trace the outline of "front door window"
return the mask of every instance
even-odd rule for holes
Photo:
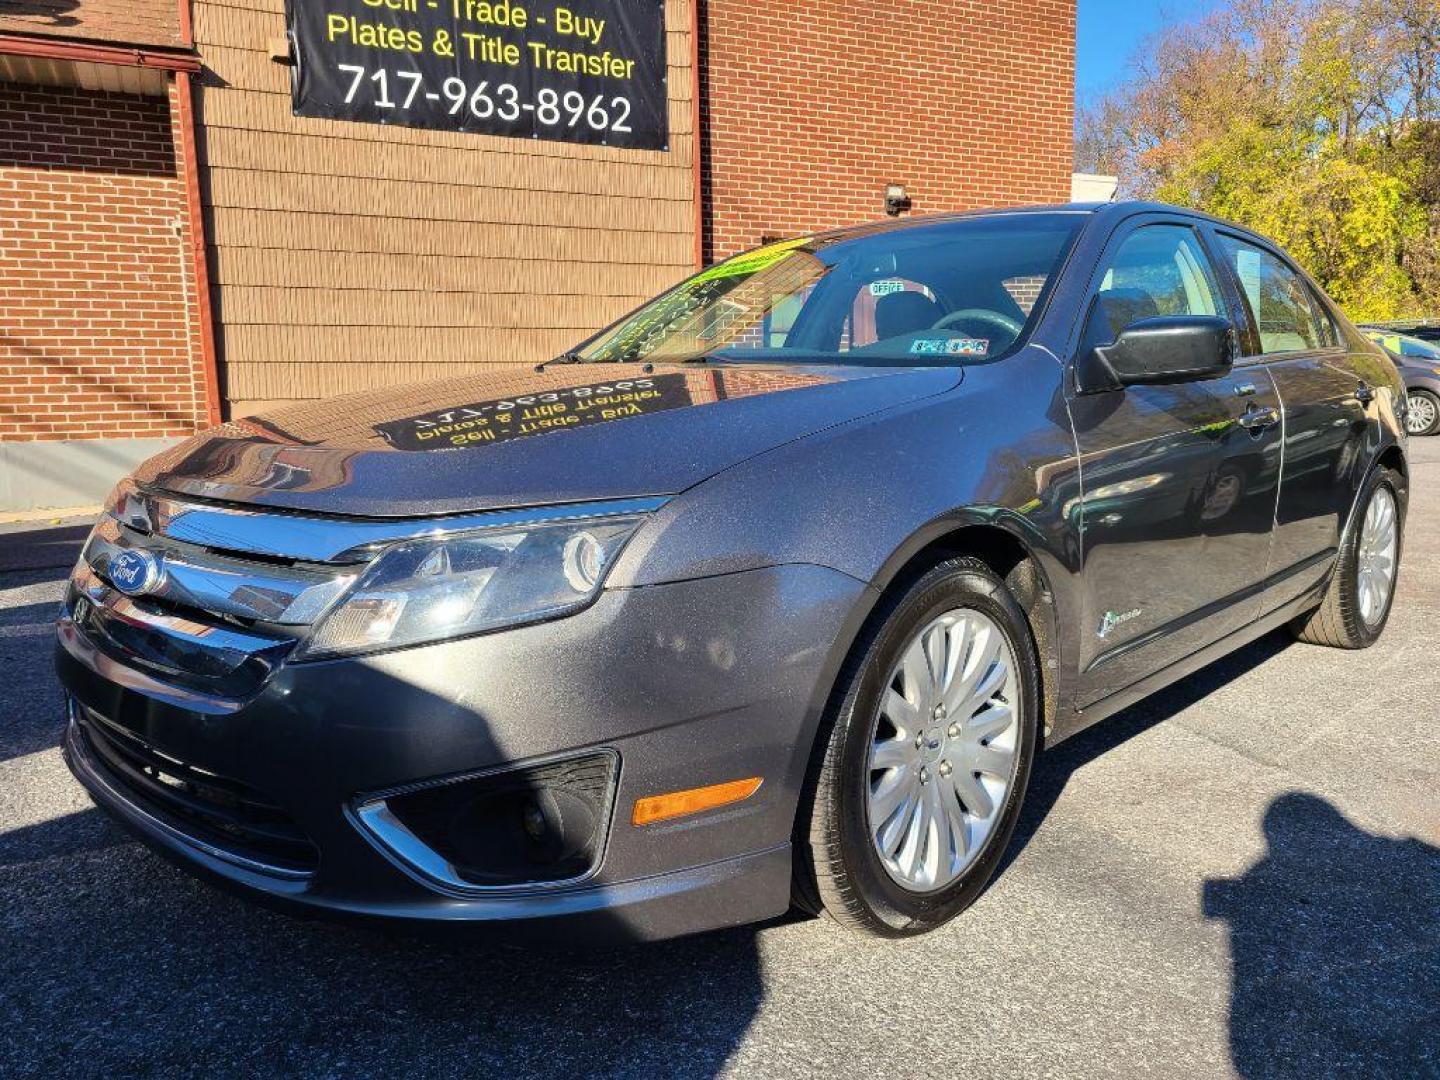
[[[1159,225],[1139,229],[1122,243],[1104,277],[1098,294],[1099,310],[1108,322],[1112,341],[1124,328],[1145,317],[1185,315],[1217,316],[1222,310],[1214,275],[1192,229],[1180,226]]]

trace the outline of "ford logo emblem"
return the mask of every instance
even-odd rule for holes
[[[108,566],[108,576],[113,585],[121,592],[131,596],[138,596],[154,591],[160,584],[163,574],[163,567],[160,559],[148,552],[137,550],[124,550],[111,557]]]

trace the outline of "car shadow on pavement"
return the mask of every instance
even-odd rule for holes
[[[503,934],[407,933],[283,915],[225,894],[184,874],[129,840],[95,810],[8,836],[1,864],[6,871],[0,975],[7,1035],[0,1047],[0,1076],[186,1076],[714,1077],[737,1049],[761,1004],[762,986],[755,929],[745,928],[646,945],[569,947],[508,942]]]
[[[744,928],[651,944],[518,944],[501,932],[405,932],[278,914],[195,881],[141,847],[96,809],[8,832],[0,840],[0,923],[7,945],[0,953],[0,985],[8,1034],[0,1048],[0,1076],[199,1075],[621,1077],[714,1077],[735,1053],[764,997],[755,928]]]
[[[54,623],[58,608],[57,599],[8,607],[0,606],[0,766],[14,758],[55,748],[59,745],[62,712],[60,691],[53,673]],[[47,578],[28,575],[0,576],[0,597],[11,585],[47,584]]]
[[[1002,873],[1017,857],[1043,824],[1075,771],[1146,730],[1178,714],[1241,676],[1279,655],[1294,642],[1288,631],[1282,629],[1264,636],[1162,690],[1038,755],[1014,838],[999,869]]]
[[[1312,794],[1292,791],[1273,800],[1263,818],[1267,853],[1239,878],[1206,880],[1203,889],[1203,914],[1228,925],[1232,966],[1230,1045],[1234,1067],[1244,1078],[1337,1076],[1412,1077],[1440,1075],[1440,849],[1414,838],[1390,839],[1352,825],[1330,802]]]
[[[84,852],[101,850],[125,843],[127,839],[98,809],[92,808],[68,814],[39,823],[9,830],[0,834],[0,867],[35,863],[54,858],[68,858]]]
[[[1205,880],[1202,893],[1204,915],[1228,925],[1231,955],[1230,1043],[1234,1069],[1247,1079],[1353,1075],[1395,1077],[1440,1076],[1440,910],[1440,850],[1417,839],[1391,839],[1359,829],[1320,796],[1292,791],[1273,800],[1262,818],[1268,852],[1240,878]],[[1039,756],[1015,839],[1001,868],[1016,858],[1042,825],[1076,770],[1140,733],[1176,715],[1290,647],[1289,632],[1280,629]]]
[[[0,531],[0,573],[30,570],[59,569],[67,571],[74,566],[91,528],[90,522],[45,528]]]

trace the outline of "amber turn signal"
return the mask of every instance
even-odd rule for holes
[[[759,789],[763,778],[755,777],[643,798],[636,801],[632,815],[632,822],[636,827],[685,816],[747,799]]]

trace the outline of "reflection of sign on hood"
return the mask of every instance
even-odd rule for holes
[[[692,401],[684,375],[677,374],[623,380],[478,402],[375,425],[375,429],[397,450],[418,451],[480,446],[514,439],[614,421],[691,405]]]

